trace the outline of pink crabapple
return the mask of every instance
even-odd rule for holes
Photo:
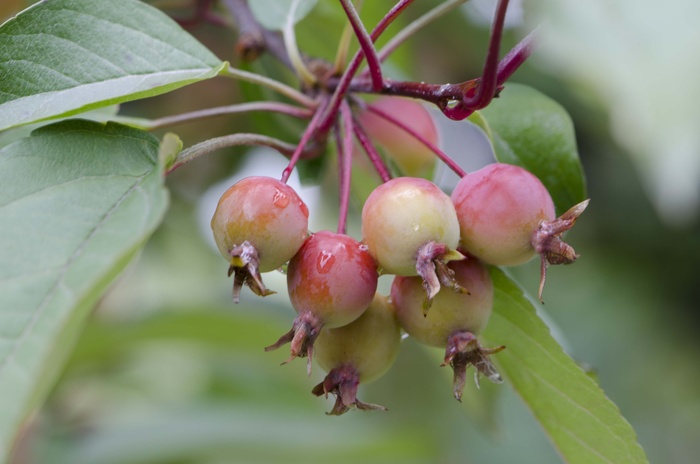
[[[241,286],[246,283],[254,293],[263,296],[275,293],[265,288],[259,273],[275,270],[291,259],[300,248],[308,234],[308,208],[298,195],[292,188],[278,180],[268,177],[253,176],[242,179],[227,190],[220,199],[210,224],[220,253],[230,262],[229,275],[234,274],[233,295],[234,301],[238,303]]]
[[[426,177],[431,173],[436,163],[436,156],[430,149],[400,128],[369,110],[364,110],[359,114],[358,118],[367,135],[384,148],[386,153],[396,164],[403,175],[414,177]],[[438,132],[432,117],[424,105],[415,100],[401,97],[383,96],[368,105],[390,114],[413,130],[434,145],[438,145]]]
[[[497,383],[501,383],[501,377],[489,359],[489,355],[501,351],[505,347],[489,348],[481,347],[476,337],[485,327],[491,314],[493,305],[493,285],[487,269],[476,259],[471,257],[460,261],[453,261],[448,264],[459,284],[469,289],[469,293],[457,293],[443,288],[434,298],[433,307],[426,317],[421,308],[422,294],[422,283],[418,277],[395,276],[391,290],[391,301],[395,308],[400,326],[412,337],[424,344],[436,347],[444,347],[446,351],[443,366],[450,364],[454,371],[453,393],[456,399],[461,400],[466,378],[466,371],[470,364],[475,366],[475,381],[482,374]]]
[[[363,245],[351,237],[326,231],[322,231],[309,236],[295,256],[290,260],[287,271],[288,290],[291,303],[298,314],[291,329],[274,344],[267,347],[266,351],[274,350],[291,341],[291,356],[286,363],[296,357],[308,357],[307,368],[310,372],[314,342],[323,328],[337,328],[348,324],[360,317],[371,303],[377,288],[378,276],[376,263]]]
[[[433,298],[444,284],[457,292],[464,291],[454,280],[449,269],[445,264],[449,261],[463,259],[463,255],[455,250],[459,242],[459,225],[454,207],[449,197],[433,183],[424,179],[408,177],[400,177],[391,180],[377,187],[368,198],[362,210],[362,231],[363,241],[383,272],[405,276],[421,276],[425,292],[424,309],[427,313]]]
[[[518,166],[501,163],[494,163],[463,177],[453,191],[452,196],[460,226],[461,246],[464,250],[490,264],[502,266],[518,265],[528,261],[538,254],[541,256],[541,277],[539,295],[541,301],[545,281],[547,264],[569,264],[576,260],[577,256],[573,248],[561,240],[561,234],[570,229],[588,204],[588,200],[578,203],[557,219],[551,196],[539,179],[528,171]]]
[[[377,294],[367,309],[359,318],[347,325],[337,328],[329,328],[322,331],[315,342],[315,360],[329,375],[311,391],[317,396],[332,394],[336,395],[336,402],[329,415],[341,415],[352,407],[362,410],[387,410],[382,406],[363,402],[356,398],[359,383],[366,384],[382,376],[392,365],[398,353],[401,339],[400,331],[395,312],[385,296]]]

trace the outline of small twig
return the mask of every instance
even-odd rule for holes
[[[209,117],[226,114],[234,114],[257,111],[269,111],[276,112],[300,118],[310,118],[313,114],[311,110],[282,103],[263,101],[230,105],[189,112],[176,115],[159,118],[149,121],[145,128],[148,130],[153,130],[172,125],[182,123],[189,122]]]
[[[192,146],[184,150],[178,154],[174,162],[167,170],[167,174],[169,174],[182,165],[200,157],[211,153],[220,149],[234,146],[251,145],[267,146],[277,150],[277,151],[286,156],[291,156],[296,147],[292,145],[271,137],[258,134],[248,133],[236,133],[207,140]]]
[[[353,125],[353,120],[351,111],[348,104],[345,100],[340,108],[340,114],[343,128],[342,145],[339,149],[340,156],[338,161],[340,178],[339,187],[340,197],[338,227],[338,234],[345,234],[346,230],[346,225],[349,207],[352,172]]]
[[[439,148],[431,142],[392,115],[371,105],[365,105],[366,109],[371,112],[393,124],[417,140],[428,148],[434,153],[453,171],[459,176],[462,177],[467,174],[456,162]]]
[[[277,59],[291,70],[292,66],[286,51],[283,40],[280,34],[266,29],[259,24],[249,7],[246,0],[223,0],[222,3],[228,10],[239,32],[239,36],[236,48],[237,53],[243,58],[249,60],[255,59],[264,51],[268,51]]]
[[[412,22],[405,27],[393,37],[387,43],[377,54],[380,62],[385,61],[392,52],[404,42],[418,31],[430,23],[469,0],[450,0],[437,6]],[[366,70],[361,74],[366,76]]]
[[[324,98],[315,112],[311,120],[305,129],[297,146],[293,152],[288,165],[284,170],[281,177],[281,182],[286,183],[287,182],[306,145],[318,131],[319,123],[324,112],[327,107],[327,98]]]
[[[480,84],[475,95],[472,96],[465,94],[462,100],[462,105],[472,110],[482,109],[488,105],[496,94],[498,84],[497,81],[497,75],[500,45],[505,17],[508,5],[508,0],[499,0],[498,2],[490,37],[489,45]]]
[[[317,102],[295,89],[287,85],[273,79],[229,66],[222,73],[223,76],[230,77],[240,80],[257,84],[273,90],[309,108],[316,108]]]
[[[383,182],[386,182],[392,179],[391,173],[363,128],[358,120],[355,118],[353,127],[355,135],[369,159],[372,163]]]
[[[524,38],[510,51],[503,58],[498,65],[497,78],[498,85],[504,84],[511,76],[527,59],[532,54],[534,47],[534,43],[539,29],[537,28],[531,32]]]
[[[315,84],[317,80],[315,75],[309,70],[304,61],[298,48],[294,28],[295,24],[294,19],[299,0],[293,0],[283,31],[283,38],[287,52],[294,70],[302,82],[308,86]]]
[[[339,0],[352,26],[361,48],[367,61],[368,66],[374,92],[378,92],[382,89],[383,80],[380,62],[372,40],[364,26],[351,0]]]
[[[343,74],[332,96],[318,130],[321,133],[326,133],[331,127],[340,107],[341,102],[347,93],[349,87],[364,57],[362,51],[358,50]],[[379,22],[370,35],[372,41],[375,41],[398,16],[402,12],[414,1],[412,0],[400,0]]]

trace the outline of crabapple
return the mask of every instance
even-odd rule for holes
[[[391,301],[395,308],[400,325],[409,335],[424,344],[436,347],[445,347],[446,351],[443,365],[450,364],[454,371],[454,381],[453,390],[455,398],[460,400],[464,388],[467,367],[471,364],[475,365],[477,385],[479,375],[484,374],[494,382],[501,383],[501,378],[487,356],[503,349],[502,347],[492,349],[480,347],[476,337],[485,327],[492,312],[493,300],[493,285],[487,269],[476,258],[468,258],[464,260],[450,262],[448,265],[454,273],[455,278],[459,284],[468,289],[468,293],[457,293],[443,288],[435,297],[430,314],[424,316],[421,305],[422,297],[422,284],[419,278],[398,276],[394,279],[391,290]]]
[[[441,283],[459,291],[444,262],[465,257],[454,250],[459,244],[459,225],[454,207],[449,197],[430,181],[424,179],[408,177],[399,177],[391,180],[377,187],[368,198],[362,210],[362,232],[363,240],[383,272],[406,276],[420,275],[424,283],[426,295],[425,306],[427,310],[432,299],[439,290]]]
[[[562,241],[561,234],[572,227],[578,217],[588,205],[588,200],[578,204],[558,218],[555,217],[554,204],[548,191],[538,178],[523,168],[511,164],[494,163],[463,177],[453,191],[452,196],[460,226],[461,245],[464,250],[490,264],[507,266],[522,264],[540,253],[542,274],[539,294],[541,299],[546,273],[547,264],[572,263],[577,257],[574,249]]]
[[[382,376],[394,362],[398,353],[400,342],[400,331],[395,312],[385,296],[376,294],[372,302],[364,313],[350,324],[337,328],[329,328],[322,331],[315,342],[315,360],[329,375],[311,391],[317,396],[333,393],[337,398],[330,415],[341,415],[353,406],[363,410],[375,409],[386,410],[384,407],[363,402],[356,398],[357,389],[360,383],[366,384]]]
[[[363,110],[357,118],[367,134],[384,148],[386,154],[393,160],[404,175],[416,177],[425,177],[430,174],[436,163],[436,156],[432,151],[405,131],[369,110]],[[390,114],[398,120],[408,126],[418,134],[435,145],[438,145],[438,133],[434,122],[426,107],[412,99],[389,96],[384,96],[372,102],[368,106]]]
[[[289,263],[287,271],[287,279],[290,301],[299,316],[295,319],[291,330],[280,338],[275,344],[267,347],[266,351],[276,349],[291,341],[291,356],[288,361],[298,356],[308,356],[308,368],[310,373],[313,345],[322,328],[337,328],[348,324],[360,317],[372,301],[377,287],[378,276],[376,263],[363,245],[349,236],[325,231],[321,231],[309,237]]]
[[[308,208],[292,188],[278,180],[268,177],[253,176],[241,180],[228,189],[221,197],[211,221],[211,225],[216,243],[221,253],[230,263],[229,276],[234,273],[233,298],[238,303],[241,286],[246,283],[257,295],[265,296],[274,293],[265,288],[259,273],[277,269],[291,259],[302,245],[308,233]]]

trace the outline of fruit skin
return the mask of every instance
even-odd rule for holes
[[[488,356],[503,350],[504,346],[493,348],[485,348],[480,345],[476,337],[485,327],[492,312],[493,300],[493,285],[487,269],[474,257],[463,260],[450,262],[447,266],[454,271],[455,279],[460,286],[467,289],[469,293],[459,293],[447,288],[442,288],[435,297],[430,313],[424,316],[422,309],[422,281],[416,277],[395,277],[391,291],[391,300],[396,309],[398,319],[401,326],[410,336],[427,345],[445,348],[444,366],[449,364],[454,369],[453,391],[454,397],[460,402],[466,380],[466,370],[472,364],[476,369],[475,379],[478,385],[479,375],[484,375],[497,384],[503,381]]]
[[[462,178],[453,191],[452,198],[460,225],[461,245],[464,250],[490,264],[507,266],[521,264],[528,261],[538,254],[532,243],[533,236],[541,223],[555,220],[555,210],[553,202],[546,188],[533,174],[518,166],[501,163],[493,163]]]
[[[436,156],[430,149],[400,128],[383,118],[365,109],[360,113],[358,119],[363,128],[369,137],[380,144],[405,176],[426,177],[431,173],[436,163]],[[438,132],[433,119],[427,109],[420,103],[412,99],[389,96],[383,96],[372,102],[370,106],[392,115],[434,145],[438,145]]]
[[[310,311],[322,319],[324,326],[330,328],[341,327],[355,320],[364,312],[371,302],[376,291],[378,277],[376,264],[364,246],[350,236],[324,231],[311,235],[290,262],[287,271],[288,291],[292,305],[299,314]]]
[[[464,260],[449,262],[448,267],[454,271],[455,279],[470,293],[459,293],[445,287],[435,296],[430,313],[425,317],[422,308],[423,289],[420,277],[395,277],[391,289],[391,300],[396,309],[398,319],[401,326],[409,335],[422,343],[436,347],[445,347],[450,336],[456,332],[469,332],[477,336],[484,329],[492,312],[493,302],[493,285],[487,269],[477,259],[469,258]]]
[[[416,266],[419,249],[430,242],[444,243],[448,249],[455,249],[459,242],[459,225],[454,207],[449,197],[434,184],[424,179],[408,177],[400,177],[391,180],[377,187],[368,198],[362,210],[362,239],[384,273],[408,276],[419,275]]]
[[[310,373],[314,341],[323,329],[341,327],[352,322],[362,315],[373,300],[378,281],[377,265],[363,244],[348,236],[327,231],[321,231],[309,237],[289,263],[287,271],[288,292],[293,307],[299,315],[294,321],[291,330],[285,334],[274,344],[266,347],[266,351],[274,350],[291,341],[291,355],[288,361],[298,356],[308,358],[307,369]]]
[[[329,375],[311,391],[317,396],[335,394],[337,398],[334,406],[329,415],[341,415],[352,407],[364,410],[387,410],[382,406],[363,402],[356,397],[359,384],[371,382],[385,373],[393,363],[398,353],[401,339],[400,332],[394,309],[389,303],[386,297],[376,294],[371,304],[360,317],[348,325],[333,329],[324,329],[315,342],[315,358],[319,364]]]
[[[359,375],[359,380],[363,383],[371,382],[384,374],[393,363],[398,353],[400,342],[400,330],[394,309],[389,303],[386,297],[376,294],[372,302],[365,312],[357,319],[351,323],[342,327],[323,330],[315,342],[315,358],[320,367],[327,372],[341,365],[346,364],[352,365]]]
[[[219,251],[229,262],[232,258],[230,250],[247,240],[257,251],[259,260],[258,272],[267,272],[277,269],[291,259],[302,245],[308,233],[308,208],[295,191],[289,186],[274,178],[258,176],[253,176],[241,180],[228,189],[220,199],[212,219],[211,225]]]

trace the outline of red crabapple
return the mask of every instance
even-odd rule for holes
[[[426,294],[425,311],[430,307],[430,303],[442,284],[450,287],[457,291],[463,291],[454,281],[449,270],[445,265],[447,261],[465,258],[455,250],[459,242],[459,225],[454,207],[450,198],[433,183],[424,179],[407,177],[399,177],[391,180],[377,187],[368,198],[362,210],[362,239],[384,273],[408,276],[421,275]]]
[[[468,258],[464,260],[451,262],[447,265],[454,271],[455,278],[459,284],[469,289],[469,293],[458,293],[444,289],[435,296],[432,309],[428,315],[424,316],[421,306],[422,296],[422,283],[418,277],[395,277],[391,291],[391,301],[395,308],[400,325],[409,335],[424,344],[436,347],[445,347],[446,351],[443,366],[450,364],[454,371],[454,381],[453,390],[455,398],[461,400],[466,378],[466,371],[470,364],[476,368],[475,379],[478,385],[479,374],[483,374],[496,383],[502,382],[500,376],[487,356],[500,351],[505,347],[489,348],[481,347],[476,337],[485,327],[492,311],[493,301],[493,286],[488,271],[477,259]]]
[[[222,196],[211,221],[211,225],[216,243],[221,253],[230,263],[228,275],[234,274],[233,295],[234,301],[238,303],[241,286],[246,283],[257,295],[264,296],[275,293],[265,288],[259,273],[271,271],[280,267],[292,258],[302,245],[308,233],[308,208],[292,188],[276,179],[256,176],[243,179],[232,186]]]
[[[541,254],[541,278],[539,294],[541,300],[546,274],[547,264],[569,264],[577,258],[575,250],[561,239],[561,234],[570,229],[588,204],[588,199],[574,206],[557,219],[553,202],[547,190],[538,178],[523,168],[511,164],[494,163],[463,177],[453,191],[452,196],[460,226],[461,245],[464,250],[490,264],[507,266],[521,264],[528,261],[537,254]]]
[[[386,297],[376,294],[371,304],[361,316],[351,323],[342,327],[324,329],[315,342],[315,360],[329,375],[311,391],[317,396],[332,394],[336,394],[336,402],[329,415],[341,415],[351,407],[356,407],[361,410],[387,410],[382,406],[366,403],[356,398],[357,390],[360,383],[366,384],[382,376],[393,363],[398,353],[400,342],[400,330],[393,307],[389,303]]]
[[[400,128],[383,118],[368,110],[363,110],[358,118],[368,136],[382,146],[404,175],[415,177],[424,177],[430,174],[436,163],[436,156],[431,150]],[[424,105],[412,99],[389,96],[384,96],[368,105],[390,114],[413,130],[434,145],[438,145],[438,132],[432,117]]]
[[[303,357],[308,356],[308,363],[307,367],[310,373],[313,345],[322,328],[337,328],[348,324],[360,317],[372,301],[377,287],[378,276],[376,263],[363,245],[347,235],[333,233],[328,231],[321,231],[309,237],[289,263],[287,271],[288,291],[292,305],[299,315],[294,321],[291,330],[280,338],[275,344],[267,347],[266,351],[276,349],[291,341],[291,356],[287,362],[298,356]]]

